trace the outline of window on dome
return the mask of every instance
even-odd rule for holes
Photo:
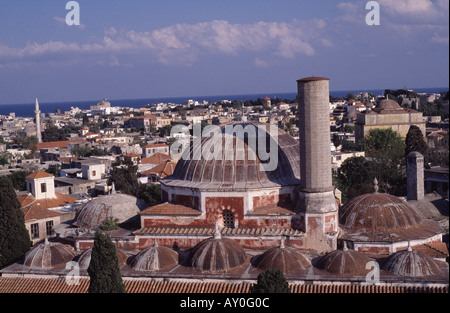
[[[224,226],[228,228],[235,228],[234,213],[229,210],[225,210],[222,212],[223,218]]]

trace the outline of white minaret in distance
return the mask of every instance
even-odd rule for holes
[[[40,125],[40,116],[41,112],[39,108],[39,105],[38,100],[36,97],[35,108],[35,112],[34,110],[36,122],[36,133],[38,140],[39,144],[40,142],[41,144],[42,140]]]

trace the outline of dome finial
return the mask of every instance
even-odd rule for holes
[[[343,251],[348,251],[347,243],[348,242],[344,241],[343,246]]]
[[[280,249],[284,249],[286,247],[285,244],[285,240],[284,236],[281,238]]]
[[[408,246],[407,251],[410,252],[412,251],[411,243],[412,242],[408,241]]]
[[[154,243],[154,247],[157,248],[158,246],[157,240],[155,238]]]
[[[214,239],[221,239],[221,235],[219,222],[217,221],[216,220],[215,227]]]
[[[378,193],[379,188],[378,185],[378,181],[376,177],[375,177],[373,182],[374,184],[374,193]]]

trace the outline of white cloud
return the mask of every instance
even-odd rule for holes
[[[111,28],[105,29],[103,38],[86,43],[51,41],[44,43],[28,43],[22,48],[12,48],[5,46],[0,46],[0,57],[5,58],[17,59],[52,54],[85,54],[129,52],[146,52],[161,63],[190,64],[206,54],[216,54],[237,55],[244,52],[262,52],[284,58],[294,58],[302,55],[311,56],[315,54],[314,45],[331,46],[331,42],[323,36],[322,31],[326,25],[321,18],[306,22],[297,20],[290,22],[260,22],[252,24],[232,24],[223,20],[217,20],[195,24],[178,24],[168,27],[147,32]],[[62,23],[62,19],[54,17],[55,21]]]
[[[255,58],[253,63],[256,67],[260,68],[264,68],[268,67],[268,63],[265,61],[264,61],[257,57],[258,58]]]

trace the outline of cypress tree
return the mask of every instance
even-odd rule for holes
[[[0,259],[0,268],[10,265],[20,259],[25,253],[29,251],[31,244],[29,233],[25,226],[24,214],[20,209],[20,204],[10,181],[6,179],[0,179]]]
[[[291,293],[290,288],[288,283],[286,280],[284,275],[282,271],[278,269],[269,269],[259,274],[257,278],[257,284],[252,286],[250,290],[252,294],[253,293]]]
[[[424,157],[425,163],[427,163],[428,146],[424,139],[424,136],[422,132],[418,126],[412,125],[411,126],[407,134],[405,141],[405,156],[412,152],[417,152],[421,153]]]
[[[88,269],[90,280],[89,293],[125,293],[125,287],[123,283],[118,263],[118,258],[114,244],[108,236],[99,231],[97,231],[95,235],[94,246],[92,250],[91,259]]]

